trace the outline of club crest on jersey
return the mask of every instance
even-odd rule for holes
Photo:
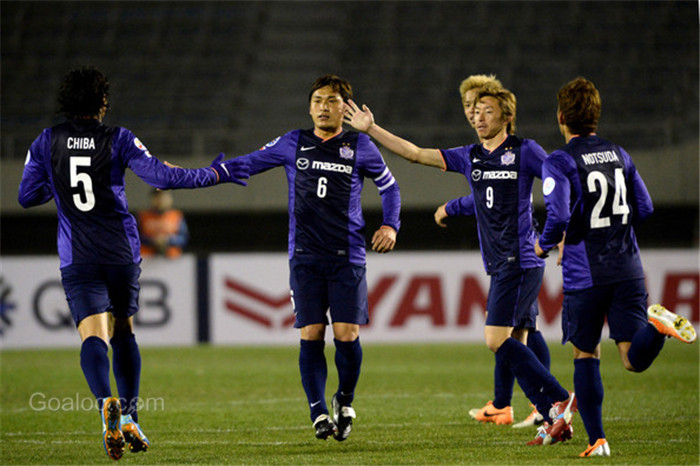
[[[513,152],[509,151],[506,152],[506,153],[501,156],[501,164],[504,165],[511,165],[515,163],[516,156]]]
[[[136,137],[135,137],[133,142],[136,147],[144,152],[146,156],[151,157],[153,157],[152,156],[148,150],[142,142]]]
[[[339,154],[342,159],[351,160],[354,156],[354,152],[349,146],[345,145],[342,145],[339,150]]]
[[[273,147],[281,138],[281,136],[278,137],[264,145],[264,146],[259,149],[261,150],[265,150],[266,148]]]

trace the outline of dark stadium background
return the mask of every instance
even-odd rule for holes
[[[176,2],[2,1],[1,9],[1,193],[0,250],[2,254],[55,254],[56,219],[53,204],[24,212],[15,201],[26,149],[43,128],[60,121],[55,114],[55,94],[63,73],[76,66],[93,63],[107,74],[112,84],[111,110],[105,123],[129,127],[158,158],[189,167],[204,166],[222,150],[231,156],[245,154],[293,128],[309,127],[307,92],[315,77],[331,72],[351,81],[357,102],[368,103],[380,124],[424,147],[453,147],[475,141],[464,117],[457,90],[461,80],[473,73],[495,73],[518,98],[517,135],[535,139],[549,152],[563,143],[555,122],[556,91],[565,82],[581,74],[595,82],[604,98],[599,134],[622,145],[631,153],[655,200],[656,214],[636,231],[642,248],[698,248],[698,3],[694,1],[588,2],[512,1]],[[185,211],[191,234],[189,252],[285,251],[287,230],[286,187],[282,168],[251,180],[249,189],[225,186],[175,194],[176,205]],[[432,213],[439,203],[467,193],[464,178],[414,166],[382,151],[402,187],[403,211],[398,250],[478,248],[473,218],[452,219],[446,231],[434,226]],[[148,186],[130,177],[126,190],[133,211],[148,206]],[[382,219],[376,195],[370,192],[365,206],[369,235]],[[544,215],[540,196],[536,196],[537,218]],[[365,191],[376,191],[369,181]]]

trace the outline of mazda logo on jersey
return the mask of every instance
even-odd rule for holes
[[[481,179],[482,171],[478,169],[472,171],[471,176],[473,181],[477,182]]]
[[[296,162],[297,169],[301,170],[305,170],[309,168],[309,160],[306,158],[298,158]]]

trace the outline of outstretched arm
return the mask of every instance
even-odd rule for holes
[[[361,110],[354,101],[350,100],[346,106],[344,121],[356,130],[367,134],[389,150],[411,162],[443,169],[445,168],[445,164],[439,149],[429,149],[421,148],[409,141],[397,136],[376,124],[372,113],[369,108],[364,104]]]

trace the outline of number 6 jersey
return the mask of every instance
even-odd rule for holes
[[[272,141],[257,151],[243,156],[248,162],[251,176],[278,166],[284,166],[288,182],[289,236],[289,257],[302,257],[315,259],[347,261],[361,265],[365,264],[365,224],[361,207],[361,193],[364,177],[372,179],[380,192],[383,212],[383,224],[399,230],[400,196],[398,185],[377,148],[365,134],[348,130],[323,141],[310,129],[292,131]]]
[[[190,169],[168,167],[156,159],[130,131],[124,128],[107,126],[94,119],[68,121],[43,131],[29,149],[19,189],[19,203],[24,207],[36,206],[55,199],[58,215],[58,251],[62,267],[74,264],[108,264],[123,265],[140,262],[140,243],[135,219],[129,212],[124,186],[125,169],[129,167],[140,178],[152,186],[160,189],[205,187],[216,184],[218,175],[210,168]]]
[[[553,152],[543,163],[543,190],[547,212],[547,219],[540,240],[541,247],[546,250],[558,243],[566,230],[566,241],[562,263],[565,290],[581,289],[645,277],[632,222],[647,218],[653,211],[653,205],[647,190],[630,157],[621,147],[593,135],[585,137],[574,137],[563,147]]]

